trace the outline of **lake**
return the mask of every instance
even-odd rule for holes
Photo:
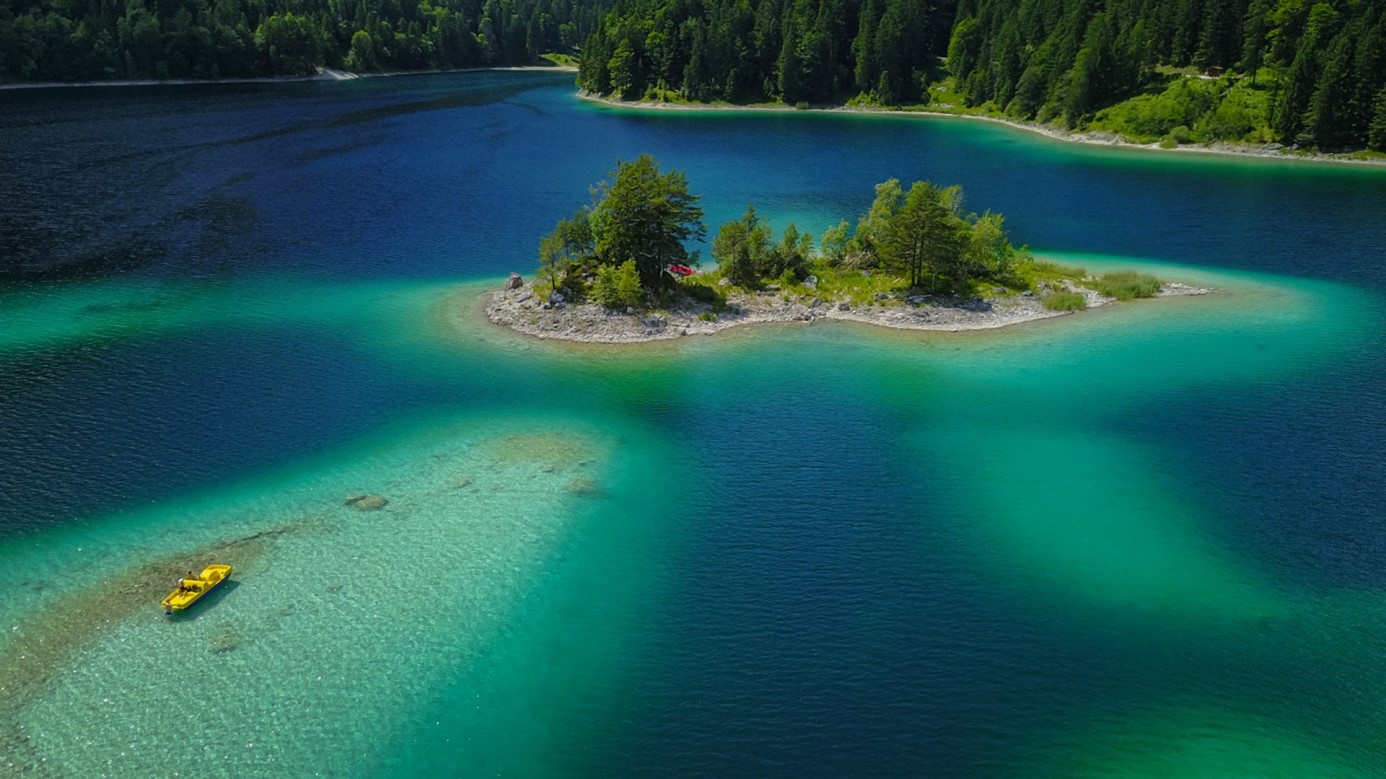
[[[1385,773],[1386,539],[1386,169],[1076,146],[996,125],[954,119],[807,113],[631,111],[579,101],[567,73],[497,72],[295,83],[0,91],[0,672],[0,773],[132,776],[626,775],[797,776],[1378,776]],[[641,152],[686,173],[713,230],[752,203],[765,218],[817,233],[868,208],[875,184],[891,177],[963,185],[970,210],[1003,212],[1012,238],[1045,257],[1095,270],[1129,268],[1216,288],[1208,297],[1142,301],[991,333],[919,334],[840,324],[735,329],[714,337],[635,347],[566,347],[498,331],[477,316],[478,299],[511,272],[533,273],[539,237],[591,198],[589,187]],[[216,560],[237,566],[231,581],[188,613],[169,620],[157,604],[185,569]],[[378,511],[343,505],[360,494],[386,498]]]

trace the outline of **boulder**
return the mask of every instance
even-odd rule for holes
[[[373,511],[381,509],[388,504],[388,500],[383,496],[375,494],[361,494],[351,496],[344,500],[343,505],[352,507],[362,511]]]
[[[837,303],[837,309],[840,311],[847,311],[851,309],[851,303],[844,301]]]
[[[512,272],[506,280],[504,284],[504,290],[513,290],[521,288],[525,285],[520,274]]]
[[[728,286],[732,283],[729,278],[723,278],[718,281],[718,285],[723,287]]]
[[[816,290],[819,279],[815,275],[810,275],[803,281],[803,285],[810,290]]]
[[[564,303],[566,299],[559,291],[552,291],[548,297],[548,302],[556,306]]]

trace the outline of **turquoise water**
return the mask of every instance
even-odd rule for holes
[[[1382,577],[1384,315],[1386,172],[1282,162],[1210,160],[1070,147],[999,127],[944,120],[809,115],[641,114],[581,104],[556,76],[466,74],[334,84],[34,91],[4,96],[4,254],[0,309],[0,743],[5,774],[139,776],[615,775],[1373,776],[1385,773]],[[1096,269],[1132,267],[1218,289],[1210,297],[1140,302],[999,332],[916,335],[842,324],[738,330],[680,343],[612,349],[533,342],[479,322],[475,302],[511,269],[529,272],[537,239],[619,158],[647,151],[687,172],[715,224],[753,201],[774,220],[815,230],[861,210],[883,177],[964,183],[972,206],[1005,212],[1014,237],[1044,255]],[[237,566],[232,585],[172,621],[156,605],[182,570],[217,559]],[[378,512],[342,505],[361,493],[389,500]]]

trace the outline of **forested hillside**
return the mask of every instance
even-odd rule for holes
[[[320,64],[360,72],[535,63],[542,52],[571,51],[598,26],[600,0],[0,0],[0,81],[29,81],[140,78],[218,78],[312,73]]]
[[[942,101],[1025,119],[1116,129],[1142,139],[1276,141],[1328,147],[1386,147],[1386,2],[1373,0],[851,0],[621,0],[584,46],[579,84],[589,91],[632,99],[644,97],[737,102],[777,100],[792,104],[857,101],[887,105],[914,105]]]

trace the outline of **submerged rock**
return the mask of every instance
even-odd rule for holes
[[[362,494],[351,496],[344,500],[343,505],[348,506],[364,511],[368,511],[379,510],[388,504],[388,500],[383,496],[375,494]]]
[[[239,644],[239,639],[235,633],[227,631],[219,634],[212,639],[209,651],[214,654],[223,654],[235,650]]]
[[[586,477],[578,476],[572,478],[567,485],[567,490],[574,495],[585,496],[591,496],[596,495],[600,492],[600,488],[596,481]]]

